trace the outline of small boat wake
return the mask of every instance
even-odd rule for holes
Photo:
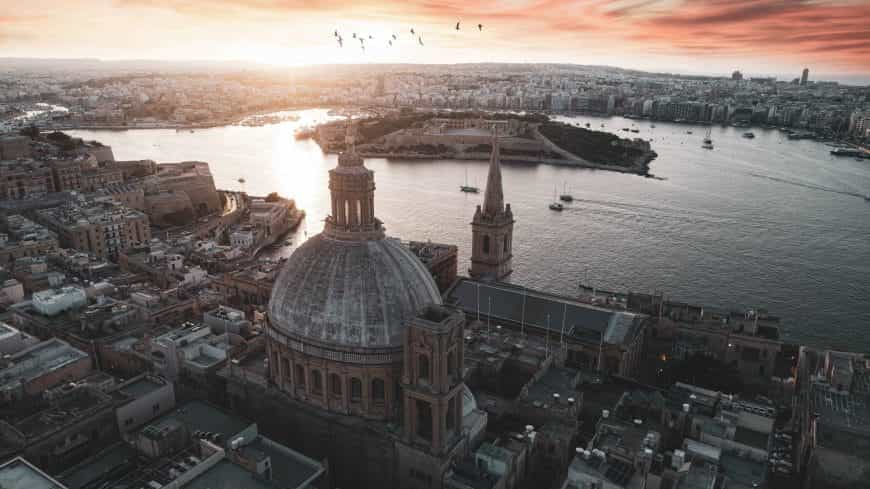
[[[861,193],[840,189],[818,185],[810,183],[767,175],[749,172],[748,175],[758,178],[769,180],[808,189],[838,194],[848,196],[858,197],[863,199],[867,196]]]

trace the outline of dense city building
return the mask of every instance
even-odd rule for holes
[[[148,216],[141,212],[127,207],[112,200],[90,199],[83,198],[57,207],[36,211],[35,219],[55,232],[63,246],[92,253],[98,257],[109,257],[114,258],[129,248],[147,242],[151,237],[151,233]]]

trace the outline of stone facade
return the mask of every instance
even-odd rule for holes
[[[270,299],[266,343],[267,379],[256,388],[230,374],[230,400],[259,411],[262,404],[271,404],[280,433],[292,426],[294,437],[306,440],[294,446],[317,456],[329,456],[335,486],[431,489],[441,488],[445,472],[467,438],[462,429],[464,388],[462,375],[464,314],[440,306],[442,299],[428,270],[409,250],[396,240],[385,238],[382,224],[374,215],[374,176],[355,152],[352,136],[348,136],[348,151],[339,156],[338,166],[330,172],[332,214],[327,218],[323,233],[310,239],[291,256],[278,276]]]
[[[214,181],[207,163],[201,162],[183,162],[181,163],[172,163],[160,164],[156,175],[150,178],[146,185],[146,194],[168,190],[186,193],[197,215],[201,216],[222,211],[221,202],[215,187]]]
[[[492,139],[492,152],[483,206],[478,206],[472,220],[472,250],[470,274],[472,278],[480,279],[503,280],[512,272],[512,234],[514,221],[510,204],[504,204],[500,163],[499,143],[497,138]]]

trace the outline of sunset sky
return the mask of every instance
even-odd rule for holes
[[[493,61],[600,64],[648,70],[724,74],[738,68],[748,75],[797,75],[807,65],[813,76],[870,77],[870,0],[515,0],[501,1],[479,0],[139,0],[0,0],[0,56],[27,57],[93,57],[105,59],[246,60],[278,65],[374,62],[438,63]],[[373,35],[364,55],[351,33]],[[410,27],[422,34],[425,46],[420,46],[410,37]],[[340,49],[332,34],[336,28],[344,35],[345,47]],[[394,47],[387,48],[386,39],[395,32],[400,38]],[[455,21],[462,20],[462,31],[454,31]],[[475,26],[479,23],[485,24],[482,33]]]

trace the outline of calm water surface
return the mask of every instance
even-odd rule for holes
[[[631,136],[649,139],[659,155],[650,170],[665,181],[609,172],[549,166],[503,165],[506,201],[511,203],[516,218],[512,282],[571,295],[583,279],[601,288],[661,291],[673,299],[724,307],[762,307],[782,317],[786,338],[815,345],[855,350],[870,350],[870,203],[862,199],[870,190],[870,162],[829,156],[829,147],[813,141],[790,141],[778,131],[755,129],[756,139],[741,138],[744,129],[712,127],[715,151],[700,148],[705,128],[643,121],[581,117],[561,118],[627,136],[622,127],[636,127],[641,131]],[[75,135],[110,144],[117,159],[153,159],[160,162],[200,160],[209,162],[218,188],[239,189],[238,177],[246,178],[245,191],[257,196],[273,191],[295,198],[309,216],[294,238],[294,246],[322,228],[321,222],[328,211],[327,170],[336,165],[336,156],[323,154],[316,142],[294,140],[293,130],[328,118],[324,110],[300,111],[301,120],[260,127],[233,126],[201,130],[74,131]],[[365,164],[376,172],[377,191],[376,212],[393,236],[458,244],[460,252],[460,273],[467,269],[471,236],[468,224],[482,196],[459,193],[467,169],[471,181],[482,187],[486,180],[487,162],[369,160]],[[567,185],[576,199],[559,214],[547,209],[555,188]]]

